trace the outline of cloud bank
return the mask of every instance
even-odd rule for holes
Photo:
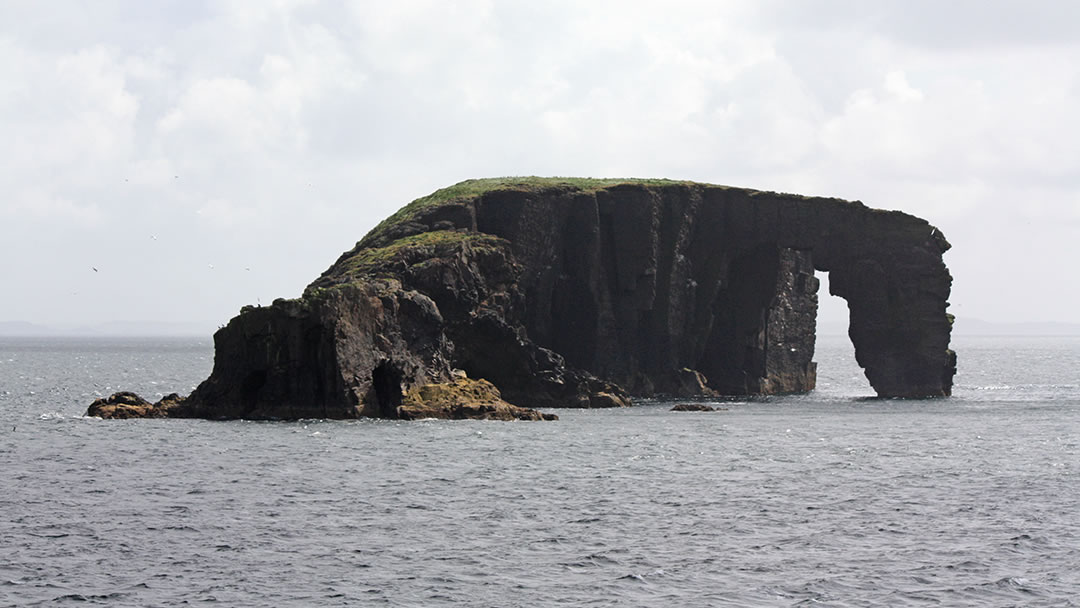
[[[292,296],[382,218],[412,199],[465,178],[502,175],[554,175],[666,177],[846,198],[921,215],[942,229],[955,247],[946,257],[955,277],[953,313],[1002,322],[1071,320],[1080,289],[1072,281],[1080,222],[1080,6],[1063,2],[863,2],[832,0],[741,2],[323,2],[295,1],[38,3],[13,1],[0,5],[0,222],[0,275],[5,285],[0,320],[89,324],[113,320],[226,321],[243,305]],[[843,313],[830,302],[826,315]]]

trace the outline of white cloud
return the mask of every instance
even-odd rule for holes
[[[267,146],[273,146],[284,133],[281,123],[284,118],[271,95],[264,95],[249,82],[236,78],[214,78],[196,81],[185,92],[175,107],[159,121],[159,130],[164,138],[183,136],[201,140],[206,143],[213,142],[215,150],[225,146],[239,152],[251,152]]]
[[[925,97],[923,93],[909,84],[903,71],[898,70],[887,73],[884,84],[884,90],[897,99],[904,102],[921,102]]]
[[[14,60],[4,79],[13,79],[2,98],[5,145],[1,153],[6,167],[10,170],[43,178],[61,177],[85,185],[94,182],[98,172],[129,153],[133,132],[133,123],[138,107],[137,99],[126,90],[123,70],[108,51],[99,46],[57,56],[41,55],[16,47],[9,41],[4,47],[13,52]]]
[[[12,195],[6,204],[0,207],[0,217],[4,217],[5,223],[13,224],[40,223],[57,223],[70,224],[83,228],[99,226],[102,222],[101,208],[95,203],[83,204],[61,197],[46,189],[28,187]]]
[[[8,61],[3,61],[0,90],[0,132],[5,133],[0,149],[0,163],[5,168],[0,174],[0,211],[9,225],[54,223],[58,226],[94,227],[102,225],[108,203],[100,196],[101,185],[116,180],[118,171],[132,151],[138,102],[126,87],[125,73],[114,54],[100,45],[59,54],[39,53],[21,46],[11,38],[0,38],[0,51]]]
[[[254,209],[224,199],[214,198],[207,201],[196,210],[196,214],[215,228],[224,229],[234,228],[250,221],[256,217],[256,213]]]
[[[36,241],[71,243],[72,230],[116,269],[130,251],[100,246],[119,233],[181,244],[156,248],[145,269],[170,269],[173,308],[162,307],[157,314],[197,319],[227,317],[243,303],[293,294],[385,215],[414,197],[467,177],[512,174],[556,174],[665,176],[861,199],[871,205],[904,209],[939,223],[955,246],[948,259],[958,275],[957,297],[967,308],[1005,315],[999,288],[959,276],[979,277],[990,233],[1000,242],[1017,226],[1042,226],[1043,260],[1025,263],[1053,267],[1067,253],[1044,243],[1073,243],[1080,209],[1080,113],[1080,37],[1069,7],[1044,3],[809,0],[805,2],[501,2],[493,0],[337,3],[236,1],[145,6],[135,3],[0,4],[0,190],[0,214],[7,230],[0,255],[13,255]],[[276,272],[263,283],[245,284],[189,265],[192,248],[217,261],[257,258]],[[0,302],[0,318],[26,318],[38,312],[32,302]],[[147,313],[115,304],[78,313],[144,319]],[[73,255],[60,244],[53,269],[18,276],[65,276],[62,258]],[[1068,316],[1050,303],[1032,316]]]

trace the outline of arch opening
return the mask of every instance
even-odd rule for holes
[[[816,322],[816,335],[815,358],[817,364],[817,383],[816,392],[827,395],[836,394],[865,396],[871,396],[875,394],[874,390],[867,379],[864,371],[857,363],[854,344],[848,335],[849,319],[849,309],[847,301],[843,298],[830,292],[829,271],[816,270],[815,275],[819,281],[818,298],[818,312]]]

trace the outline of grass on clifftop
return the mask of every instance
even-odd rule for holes
[[[346,277],[355,277],[378,274],[387,264],[396,260],[409,264],[414,263],[418,260],[446,255],[464,243],[474,247],[497,247],[505,243],[503,239],[490,235],[441,230],[422,233],[402,238],[384,247],[359,249],[351,256],[337,264],[337,274]]]
[[[509,177],[470,179],[436,191],[411,203],[406,208],[415,204],[422,206],[462,199],[469,199],[494,190],[518,190],[525,191],[564,187],[586,191],[597,190],[624,184],[649,185],[661,186],[665,185],[688,184],[693,182],[665,179],[545,177],[525,176],[527,177]]]
[[[527,176],[523,177],[509,177],[470,179],[439,190],[411,202],[381,222],[362,239],[361,243],[369,242],[381,234],[389,227],[416,217],[423,209],[451,202],[468,200],[496,190],[535,191],[554,188],[564,188],[585,191],[593,191],[625,184],[656,186],[665,186],[696,183],[688,181],[663,179],[543,177]]]

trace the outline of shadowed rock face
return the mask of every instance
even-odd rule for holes
[[[956,363],[948,348],[950,325],[945,311],[951,279],[941,259],[948,246],[942,234],[924,221],[902,213],[874,211],[858,203],[698,185],[680,185],[663,188],[626,185],[595,191],[493,191],[476,201],[476,229],[507,239],[525,270],[520,282],[529,304],[525,321],[530,338],[566,356],[568,362],[620,383],[636,394],[664,388],[669,371],[684,367],[701,370],[715,390],[725,393],[772,393],[805,391],[814,388],[814,327],[818,284],[812,270],[828,270],[834,294],[847,299],[851,314],[850,334],[859,363],[880,396],[937,396],[949,394]]]
[[[703,372],[713,390],[729,394],[800,392],[815,387],[814,336],[818,283],[813,270],[830,271],[832,293],[847,299],[851,313],[850,333],[859,363],[878,394],[889,398],[950,395],[956,357],[948,350],[951,327],[945,310],[952,280],[941,258],[950,245],[936,228],[911,215],[870,209],[859,203],[694,184],[647,185],[625,184],[590,190],[575,188],[509,188],[492,190],[464,203],[431,208],[431,214],[449,218],[448,208],[458,209],[456,228],[504,237],[522,268],[517,284],[527,303],[520,320],[531,340],[563,355],[568,363],[625,386],[632,393],[670,392],[674,370],[689,368]],[[370,236],[360,245],[377,246],[400,234]],[[422,212],[412,219],[412,229],[425,229],[432,224]],[[336,273],[333,267],[315,284],[332,284]]]
[[[832,292],[848,300],[856,357],[879,396],[932,397],[950,395],[956,357],[948,350],[951,325],[945,310],[952,280],[941,258],[950,245],[932,225],[907,214],[869,209],[860,203],[670,181],[565,180],[529,178],[468,181],[413,202],[371,232],[308,287],[302,299],[278,301],[266,308],[247,307],[215,336],[215,366],[211,376],[173,412],[209,418],[406,417],[444,412],[446,418],[505,412],[510,419],[542,418],[514,407],[607,407],[628,405],[628,395],[773,394],[813,390],[816,370],[813,362],[818,283],[814,270],[829,271]],[[490,381],[507,405],[421,402],[419,395],[448,394],[429,387],[460,383],[465,376]]]

